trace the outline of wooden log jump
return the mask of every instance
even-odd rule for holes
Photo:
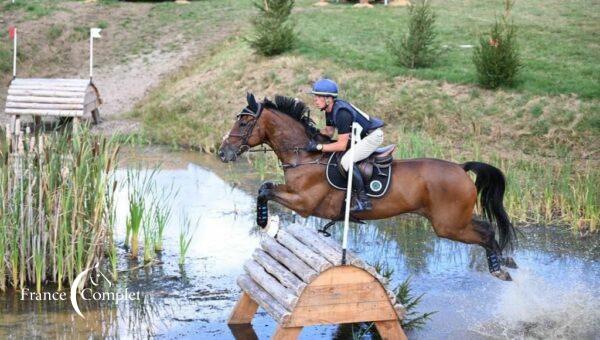
[[[73,129],[77,128],[81,118],[89,114],[95,123],[99,123],[99,108],[101,101],[98,89],[89,79],[56,79],[34,78],[15,78],[10,83],[6,102],[5,113],[12,116],[11,121],[11,129],[16,135],[21,132],[20,119],[21,115],[33,115],[36,125],[40,125],[42,116],[73,117]]]
[[[406,338],[399,321],[404,317],[405,309],[396,299],[394,293],[387,289],[386,279],[352,253],[347,254],[347,265],[341,265],[342,247],[331,239],[322,236],[312,229],[296,224],[292,224],[280,229],[275,237],[264,235],[259,247],[244,265],[245,272],[236,280],[242,291],[241,296],[233,310],[228,322],[233,331],[237,325],[249,325],[260,305],[279,325],[271,339],[296,339],[304,326],[364,322],[374,322],[382,339],[398,340]]]

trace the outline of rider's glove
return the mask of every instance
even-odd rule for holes
[[[311,140],[304,149],[309,152],[314,152],[321,151],[324,145],[316,143],[315,141]]]

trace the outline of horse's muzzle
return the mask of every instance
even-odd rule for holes
[[[225,163],[235,161],[237,157],[237,152],[236,152],[230,148],[225,147],[221,147],[219,150],[218,154],[221,161]]]

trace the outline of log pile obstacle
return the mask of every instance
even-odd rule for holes
[[[57,79],[35,78],[15,78],[10,83],[6,102],[5,113],[11,116],[11,129],[16,133],[20,133],[20,116],[25,115],[34,115],[38,120],[40,116],[72,117],[74,126],[78,125],[80,118],[90,114],[95,124],[99,122],[99,108],[101,101],[98,89],[89,79]]]
[[[364,322],[373,322],[383,339],[407,339],[399,323],[405,313],[404,307],[397,301],[394,293],[387,289],[387,280],[372,267],[351,252],[346,252],[346,265],[342,265],[342,247],[333,240],[322,236],[312,229],[298,224],[292,224],[279,229],[274,237],[264,234],[259,247],[244,265],[245,273],[238,277],[237,282],[243,291],[228,321],[229,325],[249,325],[259,306],[263,308],[278,324],[272,339],[296,339],[304,326]]]
[[[81,118],[88,114],[92,117],[94,123],[99,123],[99,107],[102,103],[99,92],[93,81],[93,43],[95,38],[100,38],[100,28],[90,28],[89,79],[27,78],[17,78],[17,27],[9,27],[9,35],[13,42],[13,77],[9,85],[5,109],[5,113],[11,116],[11,126],[7,127],[7,133],[12,130],[16,145],[21,133],[21,115],[34,115],[35,125],[40,125],[42,116],[69,117],[73,119],[73,129],[76,130]]]

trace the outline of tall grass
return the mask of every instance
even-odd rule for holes
[[[9,285],[19,290],[28,284],[35,284],[38,293],[45,282],[56,282],[60,291],[65,283],[71,284],[78,273],[102,261],[105,247],[109,245],[113,228],[112,221],[109,216],[114,207],[112,203],[116,186],[112,177],[119,148],[115,143],[103,137],[91,135],[85,127],[77,134],[57,133],[41,136],[26,135],[23,139],[23,151],[17,154],[11,154],[6,143],[0,147],[0,290],[5,290]]]
[[[182,221],[183,219],[183,225],[180,230],[179,239],[179,265],[182,266],[185,264],[186,255],[190,247],[193,236],[195,229],[192,229],[192,225],[191,221],[187,215],[184,215]]]
[[[150,221],[148,221],[151,205],[146,202],[151,195],[155,186],[153,178],[157,170],[156,167],[153,171],[147,172],[137,169],[128,169],[126,181],[127,185],[129,210],[129,214],[126,221],[126,233],[125,246],[130,248],[130,253],[132,258],[136,259],[139,252],[139,232],[143,229],[146,236],[151,228]]]

